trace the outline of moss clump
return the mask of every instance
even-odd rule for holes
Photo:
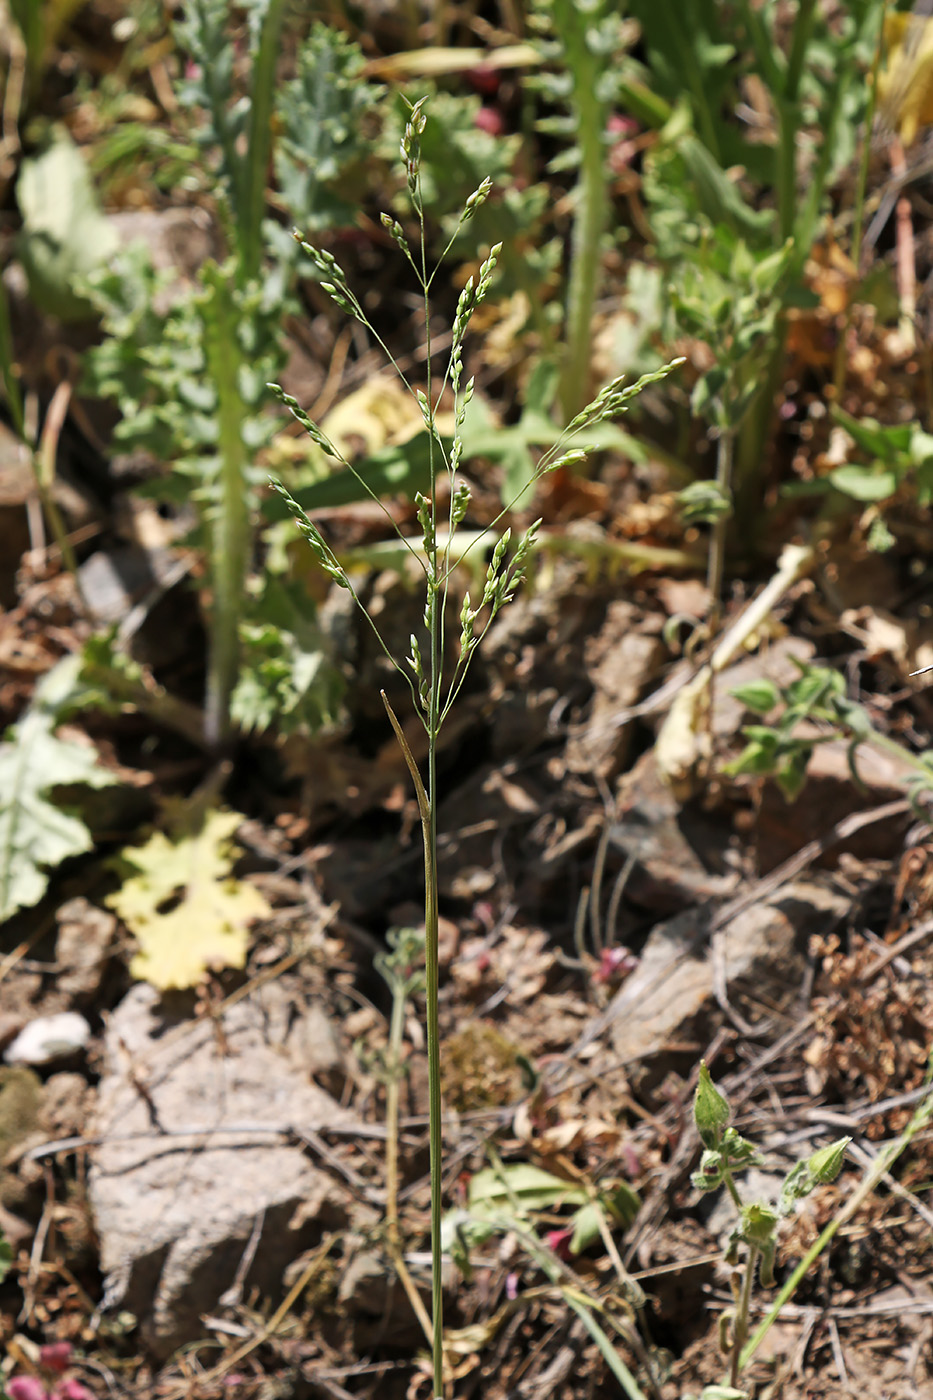
[[[442,1090],[446,1102],[461,1113],[513,1103],[521,1094],[522,1080],[519,1057],[523,1053],[520,1047],[489,1022],[471,1022],[444,1042],[442,1058]]]
[[[43,1094],[42,1084],[35,1072],[22,1067],[0,1068],[0,1204],[12,1210],[22,1203],[24,1189],[15,1172],[3,1168],[9,1154],[34,1131],[38,1123]]]

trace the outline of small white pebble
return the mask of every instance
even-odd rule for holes
[[[10,1064],[42,1065],[74,1054],[85,1047],[91,1036],[91,1028],[84,1017],[74,1012],[65,1012],[38,1018],[26,1025],[4,1052],[4,1059]]]

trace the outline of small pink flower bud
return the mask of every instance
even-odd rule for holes
[[[501,112],[495,107],[484,106],[479,109],[474,119],[474,126],[494,137],[502,136],[505,131],[505,121]]]
[[[42,1368],[55,1373],[63,1373],[71,1363],[73,1352],[71,1343],[63,1341],[40,1346],[39,1363]]]
[[[24,1375],[16,1377],[6,1382],[6,1390],[9,1400],[48,1400],[47,1390],[41,1381],[34,1377]]]

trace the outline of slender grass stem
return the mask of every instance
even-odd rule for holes
[[[442,1146],[438,994],[439,968],[438,949],[439,917],[436,873],[437,865],[436,794],[436,737],[429,736],[429,762],[427,791],[400,723],[383,690],[382,697],[388,716],[413,780],[422,824],[425,872],[425,939],[426,1011],[429,1082],[429,1139],[431,1194],[432,1320],[432,1357],[435,1400],[443,1400],[443,1296],[441,1230],[442,1200]]]
[[[401,1057],[406,1001],[413,984],[394,973],[391,984],[393,997],[387,1058],[386,1097],[386,1200],[385,1221],[387,1245],[399,1278],[428,1343],[432,1344],[431,1322],[405,1261],[399,1227],[399,1154],[400,1088],[403,1075]]]

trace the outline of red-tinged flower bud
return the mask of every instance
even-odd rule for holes
[[[10,1400],[48,1400],[46,1388],[38,1378],[27,1376],[17,1376],[6,1382],[6,1392]]]
[[[63,1341],[41,1346],[39,1353],[39,1363],[42,1368],[59,1374],[64,1372],[71,1363],[73,1354],[73,1348],[70,1342]]]
[[[602,950],[599,968],[593,973],[593,981],[597,983],[606,983],[626,977],[635,967],[638,960],[626,948],[616,946]]]
[[[566,1261],[570,1259],[570,1245],[574,1232],[571,1227],[549,1230],[545,1236],[546,1242],[551,1249],[561,1260]]]
[[[93,1393],[84,1385],[75,1379],[71,1378],[58,1384],[52,1394],[51,1400],[95,1400]]]
[[[487,64],[480,64],[465,70],[463,76],[474,90],[484,96],[493,96],[498,92],[501,82],[501,74],[499,70]]]
[[[474,119],[474,125],[479,129],[494,137],[502,136],[505,131],[505,121],[501,112],[496,108],[484,106],[479,109]]]

